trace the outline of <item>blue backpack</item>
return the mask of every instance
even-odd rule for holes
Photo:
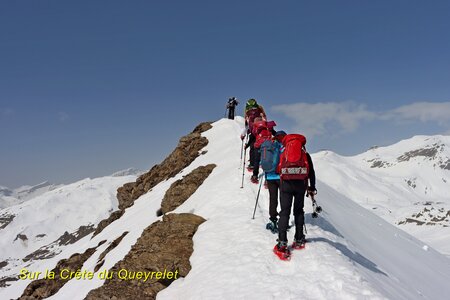
[[[271,140],[266,140],[261,144],[260,149],[261,157],[260,164],[265,173],[268,173],[275,172],[278,164],[279,163],[280,153],[280,145],[277,143]]]

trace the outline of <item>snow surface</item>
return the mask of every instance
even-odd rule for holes
[[[254,221],[252,215],[258,186],[249,182],[250,174],[245,171],[245,187],[240,189],[242,170],[239,160],[241,143],[239,138],[243,125],[243,119],[237,117],[235,121],[223,119],[213,124],[213,128],[202,134],[208,138],[207,153],[198,157],[193,163],[176,176],[155,186],[152,191],[140,197],[119,220],[115,221],[94,238],[87,237],[63,249],[58,257],[34,262],[29,268],[33,270],[52,268],[58,260],[97,245],[101,240],[108,240],[84,264],[83,269],[93,270],[100,254],[113,241],[125,231],[129,231],[119,245],[106,255],[103,269],[109,269],[126,255],[147,226],[160,219],[155,214],[166,191],[172,183],[199,166],[214,163],[218,165],[199,189],[182,205],[175,212],[188,212],[198,214],[206,219],[194,236],[194,252],[190,260],[192,269],[186,278],[179,279],[157,295],[159,299],[369,299],[445,299],[450,292],[450,260],[432,248],[358,204],[354,198],[333,186],[330,177],[322,182],[324,166],[317,167],[318,185],[317,200],[324,210],[319,219],[311,219],[311,206],[309,200],[305,200],[307,235],[309,242],[304,250],[294,251],[290,262],[281,261],[271,252],[277,237],[265,229],[268,216],[268,191],[263,189]],[[94,276],[94,280],[70,280],[52,299],[83,299],[89,291],[102,285],[102,281]],[[0,299],[18,298],[27,285],[28,281],[18,281],[0,291]],[[291,240],[295,232],[289,232],[288,236]]]

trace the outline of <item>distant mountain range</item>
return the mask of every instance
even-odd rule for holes
[[[7,187],[0,186],[0,209],[19,204],[53,190],[63,186],[63,184],[55,184],[45,181],[39,184],[31,186],[29,185],[25,185],[15,189],[11,189]],[[133,168],[129,168],[124,170],[118,171],[109,176],[115,177],[132,176],[137,176],[143,173],[143,171]]]

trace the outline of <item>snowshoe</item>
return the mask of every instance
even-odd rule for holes
[[[259,182],[259,181],[257,176],[251,176],[251,177],[250,181],[255,184],[258,184]]]
[[[273,249],[274,254],[278,256],[281,260],[288,261],[290,260],[291,254],[289,249],[286,244],[287,243],[279,243],[275,245]]]
[[[270,222],[266,224],[266,229],[271,231],[273,234],[277,234],[278,232],[277,221],[270,220]]]
[[[298,239],[295,239],[291,246],[292,249],[298,250],[303,249],[305,248],[306,240],[304,237],[303,238],[296,240]]]

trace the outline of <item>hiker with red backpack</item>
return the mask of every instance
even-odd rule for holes
[[[260,149],[261,157],[260,164],[264,172],[267,185],[269,192],[269,222],[266,226],[266,229],[271,230],[273,234],[278,233],[278,213],[277,209],[278,205],[278,199],[280,184],[280,177],[277,171],[278,164],[280,159],[280,155],[282,151],[282,141],[286,134],[284,131],[277,131],[273,139],[264,141],[261,145]]]
[[[276,134],[276,132],[273,128],[277,124],[273,121],[268,122],[262,119],[256,118],[253,124],[249,142],[253,141],[253,163],[252,161],[253,169],[253,174],[251,178],[251,182],[256,184],[260,181],[258,179],[260,163],[261,155],[260,148],[263,143],[268,140],[272,140],[272,136]]]
[[[280,157],[280,161],[278,165],[278,174],[280,174],[280,200],[281,210],[279,214],[278,231],[279,234],[278,241],[273,250],[276,255],[281,259],[286,260],[290,259],[290,250],[288,246],[287,232],[292,204],[294,201],[294,207],[293,212],[295,224],[295,232],[294,241],[291,247],[293,249],[300,249],[304,248],[306,240],[303,232],[304,222],[304,200],[305,192],[314,195],[318,192],[315,187],[315,173],[311,157],[305,150],[306,139],[303,135],[297,134],[287,134],[282,141],[284,149]]]
[[[249,99],[246,104],[245,109],[244,115],[245,119],[245,128],[241,135],[241,140],[244,140],[245,136],[249,134],[249,138],[246,144],[245,149],[250,148],[250,163],[248,167],[250,169],[254,169],[254,148],[253,146],[256,139],[254,135],[252,138],[253,125],[256,118],[259,118],[266,121],[266,115],[264,110],[262,106],[258,104],[255,99]]]

